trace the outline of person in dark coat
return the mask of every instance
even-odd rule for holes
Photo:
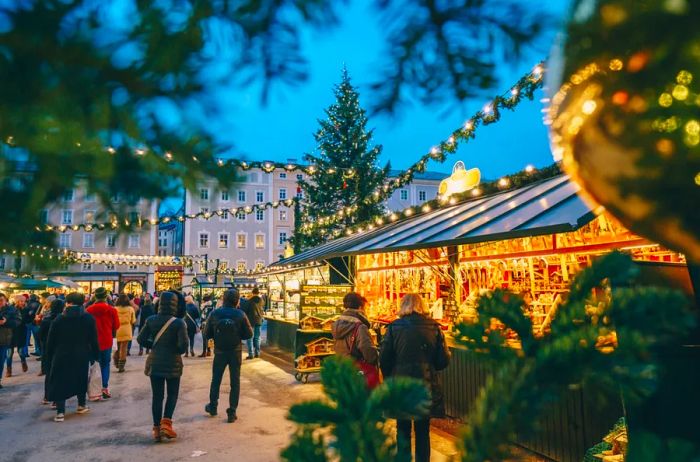
[[[163,438],[171,439],[178,437],[172,426],[172,419],[177,402],[181,378],[183,371],[183,363],[181,355],[188,351],[187,327],[184,321],[176,316],[179,304],[178,295],[173,292],[163,292],[159,298],[157,314],[148,318],[139,333],[137,340],[140,345],[151,349],[146,360],[145,369],[145,374],[150,377],[152,393],[153,436],[155,441],[159,441]],[[167,399],[163,409],[163,403],[167,387]]]
[[[98,360],[99,349],[96,323],[94,317],[87,313],[82,305],[84,300],[83,295],[74,292],[67,295],[66,300],[66,307],[63,313],[56,317],[51,326],[46,345],[48,359],[50,366],[48,374],[47,399],[56,403],[57,413],[54,420],[58,422],[64,422],[66,400],[76,395],[78,400],[77,414],[83,414],[90,411],[86,404],[86,397],[88,385],[88,376],[90,363]]]
[[[29,344],[30,338],[33,338],[33,349],[32,356],[41,356],[40,344],[38,335],[39,329],[39,325],[35,321],[36,316],[40,313],[41,305],[39,299],[35,294],[31,294],[27,305],[23,311],[22,318],[27,330],[27,345]]]
[[[184,353],[186,357],[190,354],[193,358],[195,355],[193,347],[194,347],[195,337],[198,330],[198,322],[201,315],[199,310],[195,304],[192,296],[188,294],[185,298],[186,306],[184,319],[187,326],[187,332],[189,340],[189,352]]]
[[[7,296],[3,293],[0,293],[0,390],[2,387],[1,380],[3,376],[3,371],[8,352],[11,350],[13,343],[14,330],[18,324],[21,324],[20,316],[15,307],[8,304]]]
[[[237,410],[240,394],[240,375],[242,359],[242,340],[246,340],[252,337],[253,330],[244,312],[237,308],[240,301],[240,296],[238,291],[234,289],[227,289],[223,295],[223,307],[214,310],[209,316],[206,329],[207,338],[214,339],[214,360],[212,366],[212,379],[210,390],[209,403],[205,405],[205,411],[211,416],[216,416],[221,382],[224,372],[228,366],[231,390],[229,396],[229,406],[227,410],[228,423],[234,423],[237,419]]]
[[[56,299],[51,302],[49,311],[43,316],[39,329],[39,339],[41,346],[41,350],[45,352],[47,348],[48,337],[50,330],[52,324],[63,311],[65,307],[65,301],[58,299]],[[47,398],[48,394],[48,373],[50,365],[49,360],[49,355],[45,354],[41,356],[41,375],[45,375],[44,397],[42,403],[43,404],[48,404],[49,402]]]
[[[397,445],[410,455],[412,429],[413,424],[415,435],[415,462],[428,462],[430,458],[430,442],[429,438],[430,416],[444,416],[444,404],[437,372],[447,366],[449,355],[443,334],[438,323],[428,316],[425,303],[419,294],[407,294],[401,301],[398,319],[390,324],[383,339],[380,354],[380,367],[385,377],[409,377],[422,380],[431,393],[433,403],[430,415],[420,419],[408,420],[398,419],[397,424]]]
[[[243,303],[241,299],[241,308],[245,313],[253,329],[253,337],[246,340],[248,352],[247,361],[260,356],[260,338],[261,328],[264,318],[264,307],[262,298],[259,295],[259,290],[255,287],[252,291],[252,296]]]
[[[363,311],[367,300],[358,293],[350,292],[344,297],[343,302],[345,310],[339,318],[332,324],[332,334],[335,341],[335,353],[339,355],[354,358],[361,359],[370,364],[376,365],[378,361],[378,352],[372,341],[370,333],[370,324]],[[350,345],[353,343],[352,337],[354,337],[354,345]],[[350,351],[351,346],[353,351]]]
[[[152,297],[148,294],[146,294],[143,300],[139,315],[139,319],[138,328],[140,333],[148,318],[155,314],[155,307],[153,303]],[[142,356],[144,351],[144,347],[140,345],[139,348],[139,356]],[[146,354],[150,353],[150,349],[146,348]]]
[[[27,333],[28,331],[25,323],[26,297],[23,295],[13,295],[13,305],[21,321],[14,327],[11,347],[7,355],[6,363],[7,365],[6,376],[11,377],[13,373],[12,366],[15,348],[17,350],[20,360],[23,372],[28,372],[28,365],[26,359],[28,356],[28,347],[29,341]]]

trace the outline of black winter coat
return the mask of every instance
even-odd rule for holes
[[[247,317],[243,311],[239,309],[230,307],[222,307],[212,311],[206,323],[206,338],[214,339],[215,347],[215,353],[224,352],[229,352],[218,347],[216,343],[216,332],[217,326],[221,319],[232,319],[236,325],[236,330],[237,338],[232,339],[235,346],[232,351],[242,352],[242,341],[252,338],[253,334],[253,330]]]
[[[45,353],[47,346],[49,332],[51,327],[53,323],[56,318],[49,313],[43,317],[39,327],[39,336],[40,348],[44,353],[41,358],[41,369],[44,374],[48,373],[50,366],[49,355]]]
[[[27,338],[27,329],[23,321],[24,313],[27,308],[26,306],[22,309],[14,307],[19,317],[19,321],[13,330],[12,347],[21,348],[25,346]]]
[[[0,328],[0,347],[8,347],[13,346],[13,336],[15,328],[21,323],[20,316],[15,307],[11,305],[6,305],[4,308],[0,309],[0,317],[7,321]]]
[[[385,377],[397,376],[414,378],[422,380],[431,393],[432,399],[431,415],[435,417],[444,416],[444,399],[440,379],[437,373],[435,361],[439,345],[446,349],[443,334],[438,323],[432,319],[416,313],[412,313],[396,320],[387,326],[387,331],[383,339],[380,352],[380,367]]]
[[[263,300],[258,296],[253,296],[246,300],[241,300],[241,308],[245,313],[249,321],[252,326],[261,326],[263,321],[264,312],[263,307]]]
[[[49,365],[47,383],[47,399],[51,401],[64,400],[87,392],[88,382],[88,374],[90,361],[97,361],[99,349],[97,338],[97,331],[94,318],[81,307],[77,306],[70,306],[52,322],[49,333],[44,355],[48,355],[47,359]]]
[[[177,317],[167,328],[147,357],[144,371],[147,376],[170,378],[182,377],[183,369],[183,363],[181,355],[188,351],[188,340],[186,323],[181,319]],[[138,343],[145,347],[144,343],[150,338],[154,338],[163,326],[172,316],[168,314],[162,313],[151,316],[147,319],[137,338]]]
[[[186,306],[186,315],[184,319],[187,325],[187,330],[190,335],[195,335],[197,328],[197,321],[200,317],[200,313],[198,308],[193,303],[188,303]]]
[[[139,321],[139,330],[141,330],[145,324],[147,319],[155,314],[154,304],[149,303],[144,305],[140,308]]]

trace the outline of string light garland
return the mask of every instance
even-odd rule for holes
[[[115,217],[109,222],[97,223],[87,223],[54,225],[50,224],[34,227],[38,231],[42,231],[49,232],[53,231],[63,233],[70,231],[76,231],[83,229],[86,231],[101,230],[115,230],[121,228],[125,228],[130,229],[134,227],[140,228],[144,226],[156,226],[173,222],[183,222],[187,220],[203,219],[208,220],[215,217],[223,217],[229,213],[233,215],[242,214],[250,214],[261,211],[283,207],[291,208],[299,199],[295,197],[288,199],[228,208],[223,208],[212,211],[201,211],[197,213],[172,215],[157,218],[145,219],[139,216],[134,221],[130,218],[122,219],[121,220]]]
[[[539,170],[530,165],[521,171],[490,182],[480,184],[477,188],[445,198],[437,198],[416,206],[412,206],[396,212],[388,212],[385,216],[349,227],[342,231],[337,229],[324,235],[328,238],[337,238],[344,235],[349,236],[355,234],[373,230],[408,219],[412,217],[422,215],[438,209],[473,200],[482,196],[515,189],[555,176],[562,173],[560,165],[556,163]]]
[[[447,159],[447,155],[456,152],[461,143],[465,143],[475,137],[475,132],[480,125],[490,125],[500,120],[502,109],[514,110],[517,105],[525,99],[533,100],[535,91],[543,86],[545,70],[544,64],[542,62],[533,67],[531,72],[522,77],[503,95],[495,97],[461,126],[453,131],[447,138],[431,148],[429,152],[424,155],[407,169],[375,191],[365,199],[364,204],[370,204],[383,202],[389,198],[394,191],[413,181],[416,174],[424,172],[430,161],[442,163]],[[328,216],[322,217],[314,223],[307,223],[301,227],[302,231],[308,231],[318,227],[323,227],[339,223],[359,208],[355,205],[348,207]]]

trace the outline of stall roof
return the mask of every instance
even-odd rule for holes
[[[336,239],[288,258],[281,260],[273,265],[303,264],[312,261],[350,255],[437,247],[460,244],[485,242],[520,237],[573,231],[591,221],[596,215],[578,194],[580,188],[565,175],[557,176],[513,190],[467,201],[426,213],[370,231]]]

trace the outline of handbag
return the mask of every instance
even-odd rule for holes
[[[199,328],[196,321],[191,317],[189,313],[186,313],[187,318],[194,324],[195,328],[195,333],[198,333],[200,329]]]
[[[153,350],[158,341],[170,325],[175,319],[175,317],[170,317],[157,333],[154,338],[149,337],[144,346],[146,348]]]
[[[99,362],[95,361],[90,365],[88,376],[88,399],[91,401],[97,401],[101,400],[102,396],[102,382],[101,371],[100,367]]]
[[[358,358],[353,355],[353,351],[355,347],[359,329],[362,323],[357,323],[357,325],[353,331],[352,340],[348,348],[348,350],[352,358],[359,369],[359,373],[363,375],[368,389],[371,390],[377,387],[381,382],[379,371],[378,367],[366,361],[362,358]],[[345,340],[347,346],[347,336]]]

